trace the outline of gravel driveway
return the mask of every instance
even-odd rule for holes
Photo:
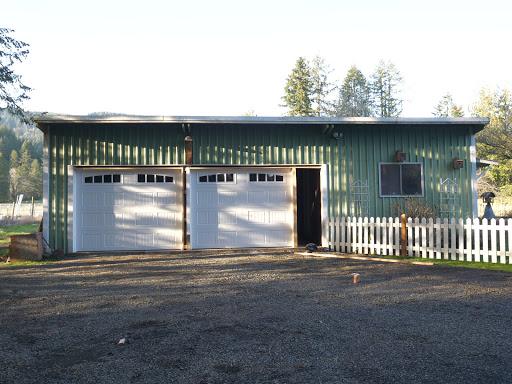
[[[239,251],[192,251],[167,254],[117,255],[78,255],[48,265],[0,269],[1,383],[422,383],[512,383],[512,274],[472,269],[339,259],[297,255],[291,250],[243,250]],[[361,283],[354,284],[351,275],[354,271],[361,274]],[[126,338],[125,345],[118,345],[120,338]]]

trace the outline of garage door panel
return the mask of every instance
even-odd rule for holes
[[[77,190],[75,194],[74,225],[75,251],[128,250],[182,249],[182,216],[183,208],[181,196],[181,171],[173,170],[135,170],[102,171],[103,176],[96,171],[83,170],[76,173]]]
[[[236,183],[226,183],[198,180],[209,180],[209,175],[222,174],[222,170],[193,170],[191,177],[191,248],[265,247],[280,246],[293,246],[293,207],[291,175],[291,169],[279,170],[265,170],[257,171],[239,170],[233,171],[233,177]],[[280,175],[279,182],[276,182],[276,175]]]

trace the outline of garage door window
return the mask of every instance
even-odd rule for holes
[[[199,182],[202,183],[217,183],[230,182],[234,182],[234,174],[230,173],[219,173],[215,174],[212,174],[199,176]]]
[[[88,176],[84,178],[84,183],[86,184],[90,184],[95,183],[93,184],[114,183],[120,183],[121,181],[121,175],[119,174],[107,174],[103,175],[100,175]]]
[[[174,182],[174,178],[172,176],[168,176],[151,174],[139,174],[138,173],[137,178],[138,183],[156,183],[154,182],[160,183],[164,183],[162,182],[168,183],[172,183]]]
[[[284,175],[280,174],[266,173],[250,173],[249,176],[249,181],[252,182],[284,182]]]

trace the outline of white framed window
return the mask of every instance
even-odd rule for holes
[[[400,163],[379,163],[379,173],[380,197],[390,197],[413,196],[417,196],[422,197],[424,194],[423,171],[423,164],[418,162]]]

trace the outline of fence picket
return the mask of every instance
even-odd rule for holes
[[[492,263],[497,263],[497,247],[496,226],[496,219],[491,219],[490,222],[489,227],[491,239],[491,244],[490,255]]]
[[[338,252],[346,252],[345,243],[346,220],[346,218],[345,217],[341,217],[341,219],[339,225],[339,243],[340,251]]]
[[[385,217],[381,219],[381,255],[386,255],[387,253],[387,235],[388,219]]]
[[[480,262],[482,257],[481,244],[480,240],[481,238],[480,233],[481,235],[481,224],[480,220],[478,218],[474,219],[474,229],[473,234],[474,232],[474,238],[475,262]]]
[[[456,260],[457,258],[457,253],[456,255],[457,248],[456,243],[457,229],[456,220],[455,218],[451,218],[448,225],[449,227],[448,232],[449,230],[449,242],[447,245],[449,248],[449,259],[452,260]]]
[[[345,241],[345,252],[349,253],[353,251],[350,250],[350,236],[352,236],[352,234],[350,224],[350,217],[347,217],[347,224],[345,227],[345,228],[347,232],[345,235],[346,236]]]
[[[412,222],[413,240],[413,250],[412,255],[414,255],[414,257],[420,257],[419,254],[419,248],[420,250],[419,241],[419,233],[420,229],[419,224],[419,220],[418,218],[414,218]]]
[[[380,255],[382,255],[381,250],[381,227],[382,229],[381,222],[381,218],[376,217],[378,218],[375,218],[375,230],[374,228],[375,234],[374,242],[375,248],[375,254]]]
[[[467,218],[466,221],[465,231],[466,235],[465,252],[466,257],[465,260],[468,261],[472,261],[473,259],[473,244],[472,242],[474,237],[472,235],[473,231],[472,220],[469,218]]]
[[[428,258],[433,259],[434,257],[434,220],[433,218],[429,218],[428,223]]]
[[[449,234],[448,229],[448,219],[444,217],[443,221],[442,230],[442,259],[446,260],[449,259],[449,254],[448,249],[449,237],[448,239]]]
[[[395,256],[399,256],[400,254],[401,249],[400,238],[401,224],[401,220],[399,217],[395,218],[394,227],[394,246],[393,251]]]
[[[484,218],[481,225],[482,231],[482,247],[483,261],[485,262],[489,262],[489,253],[488,224],[488,219]]]
[[[458,239],[458,246],[456,259],[460,261],[464,261],[464,222],[462,218],[459,218],[457,225]]]
[[[407,228],[409,228],[411,229],[407,231],[407,237],[406,241],[407,241],[406,247],[407,251],[407,256],[412,256],[413,254],[413,229],[412,218],[409,217],[407,220]]]
[[[508,254],[507,252],[508,258],[508,263],[511,264],[512,264],[512,219],[508,218],[510,219],[507,219],[507,223],[508,241]]]
[[[499,241],[499,263],[504,264],[506,264],[506,257],[505,248],[506,250],[505,231],[506,227],[505,226],[505,221],[502,217],[499,221],[498,229]]]
[[[426,259],[427,257],[427,221],[428,220],[423,217],[421,220],[421,244],[419,257]]]
[[[363,250],[363,254],[368,254],[370,253],[369,246],[369,228],[368,217],[364,217],[363,222],[363,245],[362,243]]]

